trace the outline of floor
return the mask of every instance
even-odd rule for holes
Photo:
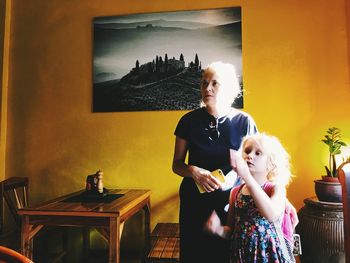
[[[86,263],[104,263],[108,262],[108,251],[106,250],[93,250],[89,252],[89,261]],[[120,260],[121,258],[121,263],[141,263],[142,261],[141,257],[138,255],[121,255]]]

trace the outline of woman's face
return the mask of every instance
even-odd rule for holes
[[[201,94],[203,103],[208,106],[214,106],[217,104],[218,100],[218,95],[220,92],[220,86],[221,86],[218,75],[215,72],[211,71],[205,71],[203,74],[201,82]]]

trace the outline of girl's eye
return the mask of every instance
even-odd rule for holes
[[[262,153],[260,151],[256,151],[256,155],[258,156]]]
[[[247,155],[251,153],[251,149],[250,148],[246,148],[244,151],[245,155],[246,153]]]

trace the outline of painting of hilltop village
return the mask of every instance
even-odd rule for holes
[[[190,110],[200,107],[200,80],[202,71],[210,62],[219,61],[231,63],[235,66],[240,83],[243,90],[242,68],[241,13],[241,7],[230,8],[176,12],[153,13],[108,17],[97,17],[93,21],[93,112],[102,112],[145,111],[172,110]],[[243,109],[243,96],[234,101],[234,107]]]

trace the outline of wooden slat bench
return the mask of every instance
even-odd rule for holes
[[[158,223],[154,229],[151,234],[151,248],[147,256],[147,263],[170,262],[179,262],[179,227],[178,223]]]

